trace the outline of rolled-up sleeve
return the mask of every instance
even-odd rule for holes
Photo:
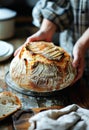
[[[49,20],[55,24],[57,25],[59,31],[63,31],[63,30],[68,28],[71,24],[73,20],[73,15],[71,6],[69,0],[54,0],[56,1],[52,0],[39,0],[33,9],[32,13],[33,19],[33,24],[38,27],[40,27],[42,22],[43,17],[44,18]]]

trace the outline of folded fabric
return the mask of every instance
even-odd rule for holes
[[[52,111],[52,109],[44,111],[41,112],[30,118],[29,121],[31,125],[28,130],[89,130],[89,110],[82,108],[75,104],[71,104],[73,105],[70,105],[66,107],[59,110],[57,109],[53,109]]]

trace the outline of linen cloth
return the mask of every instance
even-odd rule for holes
[[[60,35],[59,36],[59,45],[65,49],[71,55],[72,55],[73,47],[76,42],[81,36],[84,32],[89,26],[89,0],[54,0],[39,0],[36,5],[33,9],[32,13],[33,17],[33,24],[38,27],[40,27],[42,22],[42,19],[45,18],[51,21],[57,25],[58,29],[57,31],[58,31]],[[86,66],[85,73],[88,74],[89,74],[89,51],[87,51],[86,56]]]
[[[89,130],[89,110],[82,108],[75,104],[71,104],[73,105],[70,105],[66,107],[59,110],[58,109],[50,110],[52,109],[44,111],[37,114],[29,119],[29,121],[31,124],[31,125],[28,130]]]

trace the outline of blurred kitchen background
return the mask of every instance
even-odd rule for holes
[[[16,25],[20,27],[21,26],[33,26],[34,27],[33,29],[32,32],[33,30],[32,34],[33,33],[35,32],[39,29],[35,27],[34,26],[32,23],[32,10],[35,5],[36,4],[38,0],[0,0],[0,7],[5,7],[13,10],[17,12],[16,21]],[[56,45],[56,42],[58,45],[59,37],[59,33],[58,33],[54,35],[53,41]],[[34,30],[35,29],[37,30]]]
[[[31,19],[32,21],[31,16],[32,16],[31,12],[32,14],[32,9],[35,5],[38,0],[0,0],[0,8],[2,8],[2,7],[11,9],[17,12],[17,20],[16,18],[17,22],[21,22],[19,21],[22,20],[22,22],[32,22]]]
[[[26,39],[26,38],[34,33],[39,29],[35,27],[32,23],[32,10],[35,5],[36,4],[38,0],[0,0],[0,8],[6,8],[11,10],[16,11],[17,14],[15,18],[15,32],[14,37],[9,38],[9,41],[16,39],[15,38],[19,39],[20,37],[20,40],[23,36],[24,40],[23,43]],[[4,40],[8,41],[8,39],[0,39],[0,40]],[[13,38],[15,39],[12,39]]]
[[[0,58],[0,63],[6,61],[7,64],[7,59],[10,63],[11,59],[9,58],[11,55],[13,59],[13,54],[15,50],[23,44],[24,44],[24,43],[28,37],[35,33],[38,29],[38,28],[33,25],[32,22],[32,10],[35,5],[37,2],[37,0],[0,0],[0,53],[1,51]],[[11,50],[9,49],[8,55],[4,53],[7,48],[5,46],[4,48],[4,42],[6,42],[5,44],[8,47],[8,44],[6,44],[7,43],[11,43],[9,44],[13,45],[14,51],[10,54],[9,54]],[[16,12],[16,16],[15,14]]]
[[[11,43],[14,47],[14,51],[23,44],[24,44],[27,38],[39,30],[39,28],[35,27],[32,23],[33,19],[32,18],[32,10],[35,5],[38,1],[39,0],[0,0],[0,40],[2,40],[8,43]],[[59,34],[57,34],[59,33],[55,34],[53,38],[53,41],[57,46],[59,38]],[[16,12],[16,16],[13,17],[13,11]],[[3,54],[6,49],[6,47],[4,51],[3,49]],[[1,45],[0,46],[1,50],[0,51],[2,50]],[[5,10],[3,10],[1,9],[5,9]],[[10,9],[8,10],[6,10],[6,9]],[[12,17],[9,16],[12,15]],[[2,57],[1,57],[2,59],[4,58]],[[4,48],[3,45],[2,47]]]

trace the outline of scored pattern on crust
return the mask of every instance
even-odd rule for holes
[[[45,43],[44,45],[44,42],[39,43],[41,44],[34,42],[29,44],[26,46],[26,50],[27,49],[33,52],[33,53],[40,54],[49,59],[50,60],[59,60],[63,57],[64,53],[64,51],[56,46],[52,43]]]

